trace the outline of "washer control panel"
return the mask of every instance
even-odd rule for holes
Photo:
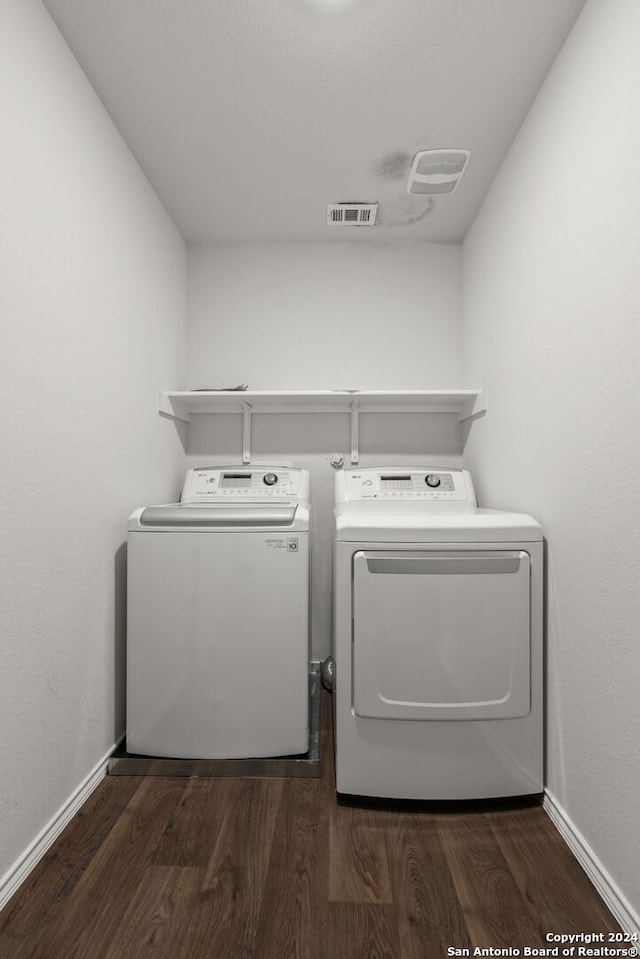
[[[236,500],[265,502],[274,499],[297,499],[304,495],[302,488],[302,470],[288,467],[264,467],[212,468],[207,467],[187,471],[181,497],[181,503],[220,502],[231,499]]]
[[[475,495],[469,474],[461,469],[434,468],[421,469],[412,468],[408,469],[391,468],[387,469],[367,468],[346,471],[343,476],[345,500],[349,502],[380,501],[394,501],[398,503],[438,503],[455,502],[476,504]]]

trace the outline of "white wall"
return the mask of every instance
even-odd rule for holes
[[[416,243],[395,245],[338,243],[194,245],[189,247],[189,291],[188,384],[190,388],[232,386],[244,382],[256,390],[399,389],[456,388],[460,387],[461,277],[460,247]],[[310,471],[314,521],[312,584],[312,657],[322,661],[331,650],[331,542],[334,472],[328,461],[332,452],[343,453],[348,466],[350,450],[349,418],[343,414],[253,416],[252,458],[288,460]],[[420,462],[459,465],[463,438],[455,414],[415,415],[364,414],[360,420],[361,464]],[[189,465],[241,462],[241,418],[195,415],[189,429],[187,450]]]
[[[417,243],[392,245],[337,243],[193,245],[189,247],[189,331],[187,376],[189,388],[223,387],[245,382],[254,390],[381,389],[418,389],[456,386],[460,371],[460,247]]]
[[[39,0],[0,0],[0,115],[4,141],[0,153],[0,316],[0,402],[2,411],[0,494],[0,606],[2,618],[0,654],[0,878],[0,900],[25,849],[123,732],[124,623],[124,548],[127,514],[138,504],[166,499],[183,471],[183,449],[174,427],[157,415],[157,390],[183,384],[187,250]]]
[[[471,427],[465,455],[484,505],[530,511],[542,522],[548,543],[548,787],[637,917],[640,904],[640,860],[638,842],[640,815],[640,730],[638,704],[640,681],[640,448],[638,426],[640,415],[640,187],[639,170],[640,6],[636,0],[589,0],[501,169],[464,246],[466,381],[483,384],[489,391],[490,413]]]

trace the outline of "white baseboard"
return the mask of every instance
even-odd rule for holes
[[[63,804],[25,851],[0,880],[0,910],[4,907],[40,860],[74,815],[106,775],[109,760],[115,747],[111,747],[108,751]]]
[[[544,809],[566,842],[605,903],[619,923],[625,933],[640,935],[640,915],[621,891],[592,849],[553,794],[546,791],[543,802]]]

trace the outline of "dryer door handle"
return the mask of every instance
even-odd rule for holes
[[[512,551],[500,551],[480,553],[476,551],[468,555],[458,552],[454,552],[431,555],[385,555],[365,553],[368,571],[374,574],[418,574],[422,575],[445,574],[495,574],[517,573],[520,568],[522,553]]]

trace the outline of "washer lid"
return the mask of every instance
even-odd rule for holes
[[[536,520],[529,515],[496,510],[478,509],[472,514],[452,514],[401,513],[351,512],[347,509],[336,510],[336,538],[338,542],[394,542],[399,543],[526,542],[542,540],[542,531]]]
[[[304,531],[309,529],[309,511],[305,504],[293,502],[250,503],[246,501],[240,504],[231,502],[219,504],[195,505],[191,504],[167,504],[137,509],[129,518],[128,527],[130,531],[187,531],[191,530],[208,531],[258,531],[277,530]]]

